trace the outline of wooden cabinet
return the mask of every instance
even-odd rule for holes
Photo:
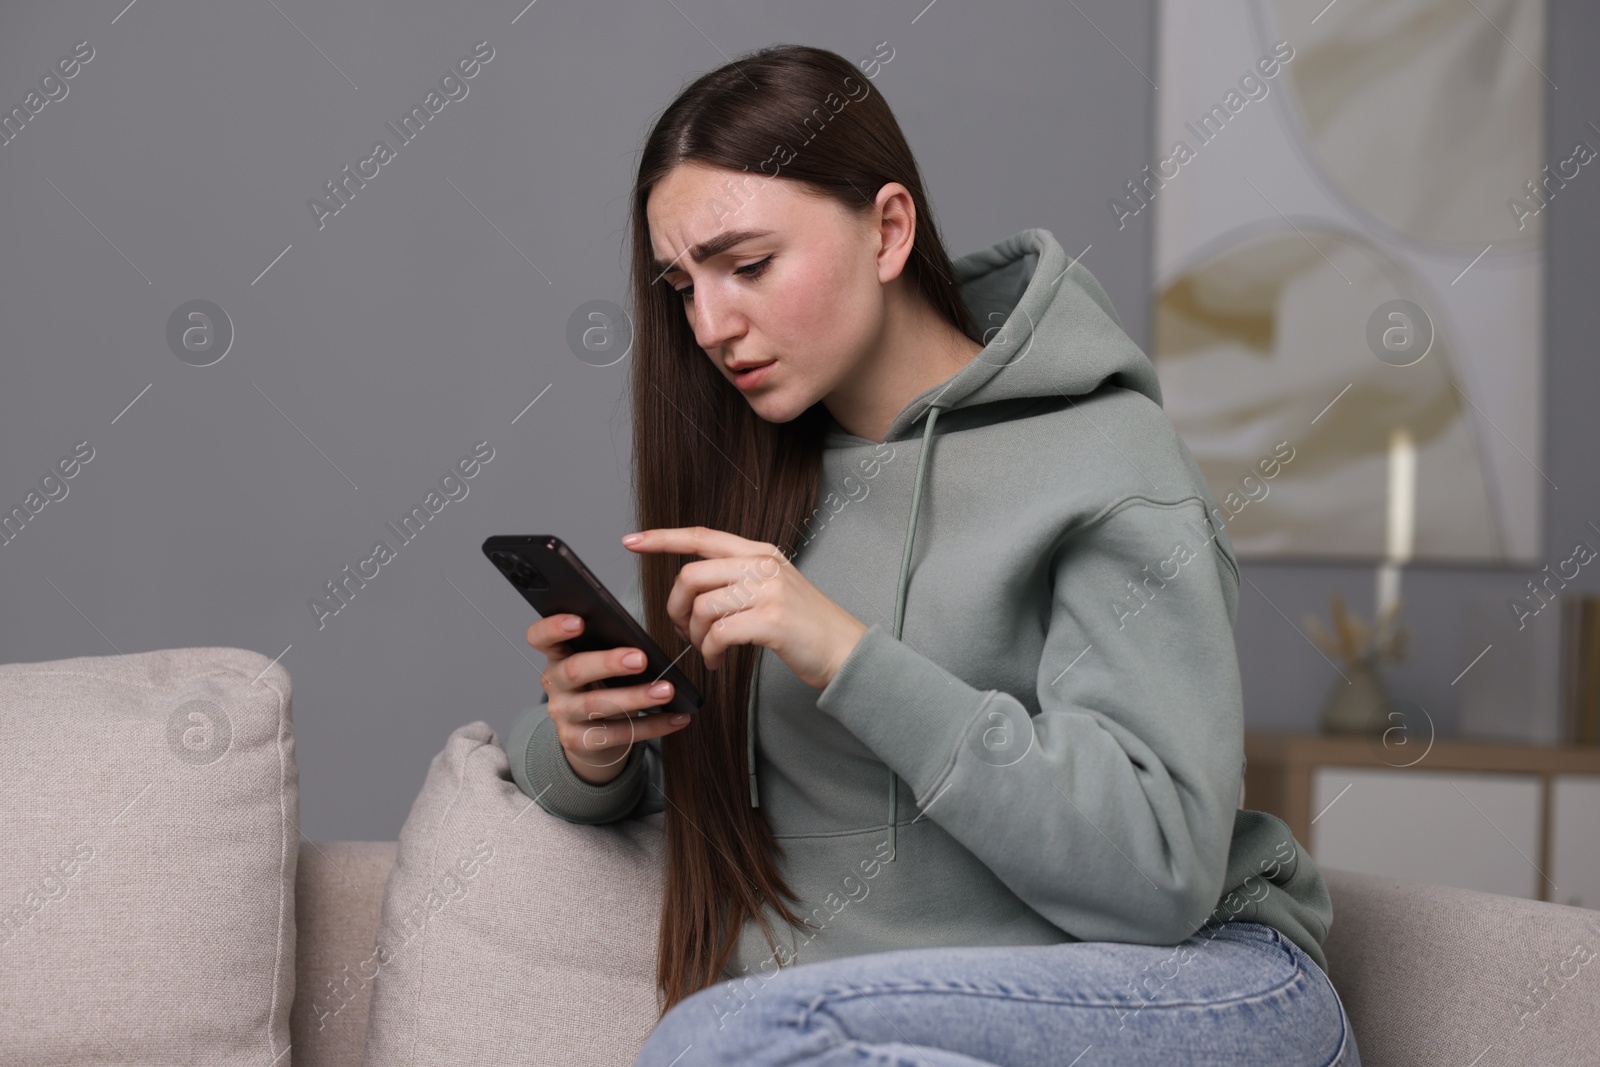
[[[1263,732],[1246,732],[1245,807],[1279,815],[1319,864],[1393,877],[1600,909],[1600,746],[1549,746],[1434,739],[1385,746],[1380,739]]]

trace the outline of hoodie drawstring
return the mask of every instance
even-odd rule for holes
[[[943,406],[933,403],[928,408],[923,442],[913,494],[897,592],[892,634],[897,640],[901,637],[914,541],[922,494],[933,437],[934,423]],[[752,671],[747,708],[747,761],[752,807],[759,807],[755,763],[755,708],[762,646],[757,646],[756,663]],[[899,778],[897,773],[891,770],[887,824],[889,853],[884,862],[895,860]]]
[[[922,449],[920,455],[898,585],[893,630],[893,635],[897,640],[901,638],[915,532],[919,516],[922,491],[933,439],[933,431],[936,418],[942,407],[934,403],[928,409]],[[888,832],[889,854],[884,862],[894,861],[896,854],[896,833],[899,775],[891,771],[887,828]]]
[[[747,761],[751,808],[759,808],[756,771],[756,759],[755,710],[758,687],[761,656],[764,646],[757,645],[756,649],[755,664],[752,670],[749,685],[749,697],[747,705]]]

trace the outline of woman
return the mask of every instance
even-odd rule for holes
[[[598,679],[639,673],[625,649],[571,653],[562,615],[533,624],[527,640],[546,656],[545,703],[524,713],[506,739],[517,785],[558,817],[593,824],[664,811],[667,855],[657,971],[663,1013],[636,1064],[1066,1064],[1093,1048],[1085,1063],[1358,1064],[1356,1046],[1320,949],[1332,912],[1320,874],[1279,819],[1241,809],[1242,705],[1233,635],[1239,575],[1199,468],[1165,416],[1152,364],[1123,332],[1099,284],[1047,231],[1033,228],[951,263],[938,234],[913,157],[888,106],[846,59],[818,48],[783,46],[756,51],[692,82],[661,115],[644,146],[633,198],[633,418],[641,577],[630,608],[706,696],[690,721],[648,713],[670,697],[647,684],[603,689]]]

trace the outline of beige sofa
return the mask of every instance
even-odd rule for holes
[[[1558,905],[1324,869],[1337,916],[1327,947],[1331,975],[1352,1020],[1365,1067],[1461,1067],[1517,1064],[1521,1067],[1591,1067],[1600,1062],[1600,969],[1580,965],[1586,954],[1570,952],[1580,944],[1600,953],[1600,915]],[[302,945],[297,961],[297,982],[310,989],[341,961],[371,948],[385,879],[396,854],[394,842],[302,843],[296,913]],[[370,989],[352,989],[352,1028],[321,1035],[307,1000],[298,1000],[291,1015],[297,1067],[357,1067],[361,1044],[352,1040],[365,1024]],[[559,1067],[556,1059],[525,1061]]]
[[[654,1022],[653,959],[663,829],[660,815],[598,828],[568,824],[545,813],[514,785],[500,737],[482,720],[455,727],[418,782],[418,794],[397,842],[309,841],[298,835],[298,788],[287,670],[252,651],[201,647],[0,666],[0,911],[0,1064],[172,1064],[344,1067],[497,1062],[572,1067],[626,1066]],[[1600,1004],[1600,912],[1324,869],[1336,910],[1326,954],[1368,1067],[1600,1064],[1593,1013]]]

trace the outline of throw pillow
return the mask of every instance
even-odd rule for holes
[[[502,741],[482,720],[457,728],[434,759],[400,834],[369,972],[374,976],[364,1061],[370,1067],[488,1063],[531,1063],[578,1067],[628,1067],[657,1021],[655,969],[665,827],[660,815],[599,826],[572,824],[549,814],[515,785]]]
[[[0,666],[0,1060],[7,1065],[171,1063],[281,1067],[287,1063],[295,955],[294,894],[299,832],[298,785],[287,670],[258,653],[238,648],[200,647]]]

